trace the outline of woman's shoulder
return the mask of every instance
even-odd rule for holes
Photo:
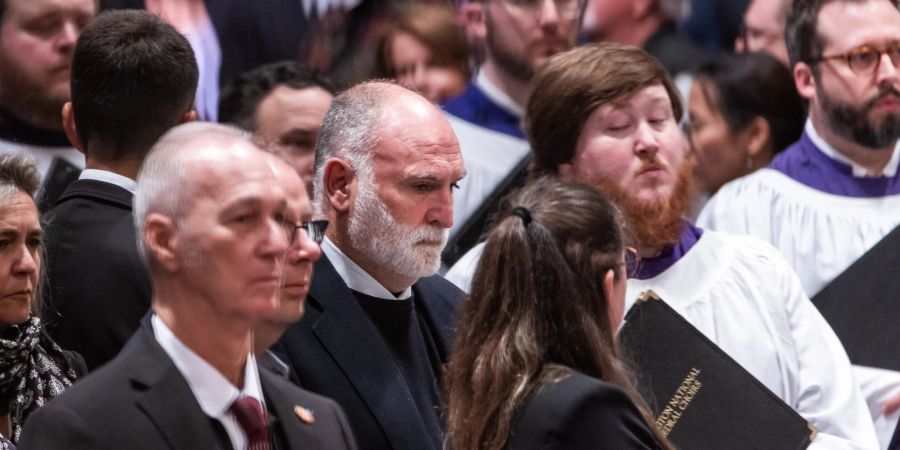
[[[542,385],[524,401],[519,410],[507,445],[507,449],[594,448],[638,449],[657,448],[650,429],[635,405],[623,390],[613,384],[573,371],[556,381]]]

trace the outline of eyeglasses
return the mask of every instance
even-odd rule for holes
[[[540,16],[544,4],[546,0],[501,0],[503,4],[507,6],[507,10],[514,14],[525,14],[530,15],[536,19]],[[572,21],[578,19],[585,0],[553,0],[558,15],[561,20],[568,21]]]
[[[896,69],[900,64],[900,41],[895,41],[889,45],[886,49],[878,49],[868,45],[863,45],[853,49],[846,53],[833,55],[824,56],[812,62],[816,63],[831,59],[844,59],[852,71],[859,73],[867,73],[877,69],[880,64],[883,55],[887,54]]]
[[[284,222],[289,231],[289,242],[291,245],[295,244],[297,237],[297,231],[301,229],[306,233],[307,237],[313,241],[318,245],[322,242],[325,236],[325,231],[329,223],[327,220],[315,220],[313,221],[305,221],[300,224],[298,224],[288,221]]]

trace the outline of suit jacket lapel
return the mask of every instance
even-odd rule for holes
[[[442,363],[447,363],[452,344],[452,338],[455,328],[455,315],[462,292],[448,286],[449,282],[432,276],[420,280],[413,286],[413,290],[417,309],[421,309],[429,330],[438,348]]]
[[[209,418],[201,409],[186,381],[165,352],[158,344],[153,335],[148,314],[125,351],[135,352],[129,376],[134,383],[136,404],[154,424],[172,449],[211,449],[220,448]]]
[[[278,379],[276,374],[263,370],[259,370],[260,378],[266,403],[270,413],[274,415],[278,422],[279,426],[284,433],[288,449],[296,449],[315,450],[319,449],[316,436],[313,432],[315,424],[307,424],[301,421],[294,411],[295,406],[305,407],[305,405],[297,405],[290,400],[294,397],[284,389],[284,381]]]
[[[411,394],[388,349],[347,286],[324,255],[316,264],[310,294],[322,307],[322,314],[313,325],[314,333],[346,375],[381,426],[394,448],[418,448],[430,441],[427,430],[422,420],[409,420],[419,416]],[[417,441],[411,441],[408,436],[421,436]],[[397,414],[405,410],[410,414]]]

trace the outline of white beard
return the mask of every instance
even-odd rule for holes
[[[449,230],[439,226],[412,226],[398,222],[375,193],[376,186],[369,180],[359,179],[359,189],[354,210],[349,217],[350,245],[357,251],[365,255],[376,263],[395,273],[417,279],[435,274],[440,267],[440,255],[447,242]]]

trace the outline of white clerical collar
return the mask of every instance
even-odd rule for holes
[[[893,151],[892,156],[879,175],[870,175],[867,169],[851,160],[837,150],[828,143],[819,135],[810,119],[806,119],[805,130],[810,139],[821,152],[830,158],[851,167],[853,176],[858,178],[873,177],[891,177],[895,176],[900,165],[900,142],[899,140]]]
[[[204,413],[208,416],[220,421],[228,433],[234,448],[244,448],[247,443],[246,435],[234,416],[229,411],[230,406],[240,396],[254,397],[266,410],[256,362],[253,353],[248,354],[244,370],[244,387],[240,390],[229,381],[215,368],[180,341],[159,316],[154,313],[150,319],[156,340],[167,354],[186,381]]]
[[[136,181],[122,175],[109,171],[98,169],[84,169],[81,173],[79,177],[80,180],[93,180],[105,182],[118,186],[134,194],[136,187]]]
[[[474,82],[479,89],[483,92],[488,99],[501,108],[516,117],[520,119],[524,116],[524,108],[489,80],[482,70],[476,76]]]
[[[321,245],[321,249],[333,266],[339,275],[350,289],[373,297],[392,300],[409,298],[413,295],[410,287],[408,287],[397,296],[395,296],[363,269],[348,257],[329,240],[326,236]]]

